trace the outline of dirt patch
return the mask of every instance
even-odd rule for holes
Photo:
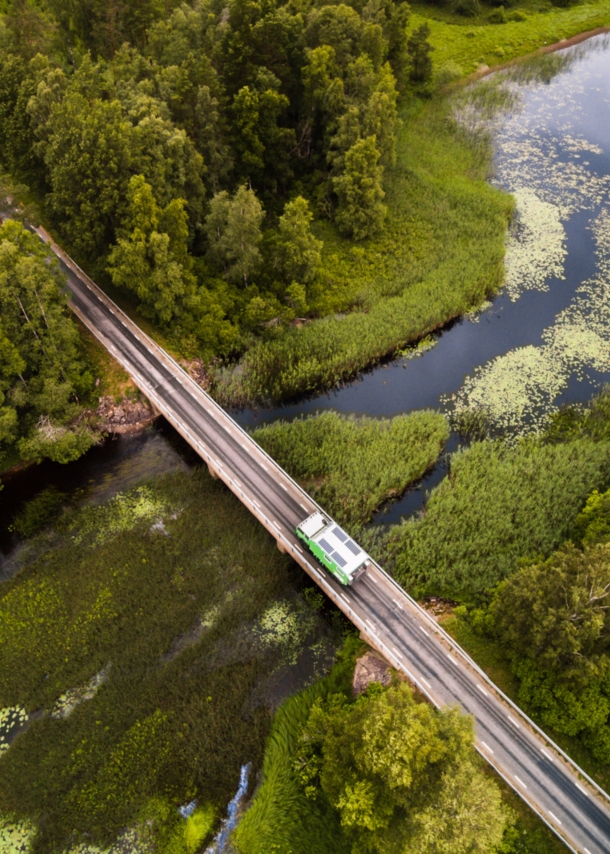
[[[147,401],[124,398],[117,404],[112,396],[101,396],[95,414],[99,421],[96,427],[102,432],[124,435],[137,432],[152,423],[157,416]]]
[[[432,596],[434,597],[428,597],[421,602],[422,607],[437,621],[444,617],[452,614],[453,610],[458,604],[456,601]]]
[[[200,359],[189,360],[183,359],[181,361],[181,365],[187,372],[192,379],[205,391],[209,391],[212,384],[212,379],[202,360]]]

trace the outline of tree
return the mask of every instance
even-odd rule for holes
[[[13,0],[4,20],[10,35],[10,51],[26,60],[32,59],[36,54],[48,52],[57,29],[55,22],[34,3],[29,0]]]
[[[345,172],[333,180],[333,186],[339,201],[336,219],[338,227],[344,234],[351,235],[358,241],[374,235],[382,228],[387,209],[382,202],[385,194],[382,188],[382,179],[383,169],[378,163],[380,154],[376,146],[376,137],[372,135],[355,143],[345,155]]]
[[[9,220],[0,227],[0,441],[14,441],[19,438],[20,454],[26,459],[49,457],[61,462],[76,458],[93,443],[93,436],[86,427],[77,427],[76,422],[82,411],[83,401],[93,388],[93,380],[82,354],[78,329],[67,308],[63,288],[65,281],[56,260],[36,236],[24,229],[21,223]]]
[[[287,182],[292,174],[289,164],[290,153],[296,143],[295,134],[293,128],[279,126],[280,118],[289,106],[289,98],[275,89],[280,82],[267,73],[261,80],[263,91],[258,91],[256,87],[244,86],[238,91],[233,102],[233,118],[234,144],[237,156],[237,167],[242,178],[262,183],[264,178],[272,187]],[[270,86],[265,85],[270,77]]]
[[[107,268],[115,285],[132,290],[137,294],[142,312],[164,325],[168,324],[183,312],[185,304],[195,287],[195,280],[191,270],[192,263],[187,251],[188,228],[184,199],[173,200],[162,210],[157,203],[151,187],[145,180],[142,174],[130,179],[128,194],[128,211],[122,230],[123,236],[119,238],[109,255]]]
[[[430,54],[434,48],[428,43],[428,38],[430,34],[430,29],[427,22],[419,27],[407,41],[407,49],[411,65],[410,78],[415,82],[424,82],[430,79],[432,72],[432,60]]]
[[[523,568],[501,584],[494,597],[490,610],[498,637],[517,658],[533,659],[542,670],[568,679],[576,677],[584,680],[598,674],[599,657],[610,649],[610,544],[599,544],[581,551],[568,542],[546,561]]]
[[[353,851],[388,854],[486,854],[500,843],[507,819],[498,787],[487,778],[477,765],[472,747],[473,733],[472,721],[457,709],[438,711],[425,703],[416,703],[409,687],[403,683],[385,691],[376,685],[351,705],[340,695],[313,705],[301,739],[302,747],[296,764],[309,797],[320,797],[320,790],[339,813],[342,826],[353,841]]]
[[[587,546],[610,541],[610,490],[604,493],[594,490],[588,498],[584,508],[577,518],[571,533],[573,541],[580,546]]]
[[[396,140],[400,122],[397,116],[397,98],[396,81],[388,62],[380,70],[374,89],[363,111],[363,136],[375,135],[380,157],[380,163],[385,167],[394,166],[396,161]]]
[[[30,100],[36,91],[37,78],[33,71],[34,63],[26,63],[20,58],[10,54],[0,59],[0,161],[11,175],[24,181],[32,187],[42,188],[44,184],[44,165],[36,153],[36,138],[27,107]]]
[[[262,237],[261,225],[264,217],[263,208],[252,189],[243,185],[237,189],[232,199],[225,190],[213,197],[205,224],[205,228],[209,246],[208,256],[213,263],[222,268],[224,277],[230,282],[241,283],[247,288],[249,278],[258,268],[262,259],[259,247]]]
[[[311,230],[311,222],[313,218],[308,202],[301,195],[285,205],[283,214],[279,219],[277,257],[276,264],[287,283],[296,282],[306,284],[314,278],[316,269],[320,264],[323,243],[315,238]]]
[[[217,193],[225,182],[233,166],[233,160],[228,146],[224,137],[224,127],[218,99],[213,96],[209,86],[201,86],[198,91],[195,113],[196,122],[194,136],[198,151],[203,155],[206,173],[206,181],[212,192]]]
[[[49,206],[76,253],[92,258],[99,256],[114,239],[115,226],[123,213],[132,157],[132,127],[125,118],[119,102],[97,100],[92,103],[80,94],[72,92],[53,108],[46,129],[49,142],[45,145],[44,156],[52,189],[48,197]]]
[[[411,13],[410,6],[406,1],[398,4],[393,4],[388,21],[383,29],[388,39],[388,58],[396,79],[400,84],[404,83],[405,69],[408,63],[407,46],[407,28]]]

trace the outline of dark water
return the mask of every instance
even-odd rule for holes
[[[545,282],[546,290],[526,289],[514,300],[504,291],[477,318],[458,321],[439,336],[435,346],[418,357],[398,359],[365,373],[355,381],[333,391],[286,406],[269,409],[246,409],[234,415],[238,422],[249,429],[278,419],[289,419],[330,409],[341,412],[386,417],[428,407],[450,413],[452,399],[479,367],[518,348],[544,346],[543,335],[553,328],[559,314],[573,304],[580,285],[601,273],[592,224],[609,205],[610,173],[610,45],[605,35],[562,53],[573,61],[548,82],[511,83],[519,92],[520,106],[497,123],[494,182],[509,192],[533,189],[542,202],[562,209],[565,255],[562,278],[550,275]],[[7,478],[0,496],[0,561],[16,544],[7,528],[16,511],[43,488],[52,484],[67,492],[82,488],[89,500],[99,501],[156,473],[194,464],[197,458],[173,430],[163,423],[137,436],[110,441],[68,466],[45,463]],[[610,367],[585,362],[578,371],[567,372],[564,383],[551,400],[553,408],[566,403],[583,403],[610,378]],[[443,457],[434,470],[399,500],[379,511],[374,521],[388,524],[420,509],[427,493],[447,472]],[[458,447],[458,437],[452,434],[444,453],[450,453]]]

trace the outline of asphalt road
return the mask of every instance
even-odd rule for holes
[[[402,671],[438,706],[458,704],[475,718],[477,749],[571,849],[586,854],[610,854],[610,801],[510,702],[443,631],[378,567],[360,577],[352,587],[344,588],[304,550],[295,533],[295,526],[318,507],[209,396],[204,393],[172,359],[142,332],[54,245],[67,274],[75,312],[131,374],[140,388],[210,466],[276,538],[279,547],[290,554],[354,622],[368,640]]]

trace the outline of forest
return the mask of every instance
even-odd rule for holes
[[[0,34],[3,44],[0,78],[0,159],[8,176],[26,187],[69,250],[102,281],[129,292],[140,314],[166,333],[182,356],[226,356],[244,346],[245,337],[286,325],[307,314],[314,291],[322,286],[319,274],[322,244],[312,231],[313,217],[333,217],[341,233],[359,241],[380,230],[385,216],[383,170],[395,162],[398,80],[429,77],[430,66],[424,34],[407,38],[408,5],[389,3],[356,9],[345,5],[306,9],[277,4],[235,3],[226,8],[206,2],[162,8],[153,2],[101,5],[91,15],[87,4],[36,4],[16,0],[7,10]],[[4,442],[18,434],[43,443],[30,426],[37,407],[19,401],[19,392],[9,374],[3,392],[8,398]],[[67,404],[47,414],[59,431],[73,416]]]
[[[607,3],[353,0],[338,4],[322,0],[0,0],[0,462],[73,462],[102,441],[95,409],[114,369],[70,311],[64,273],[27,225],[42,224],[135,321],[186,366],[196,364],[205,387],[226,407],[291,401],[350,380],[381,361],[433,345],[430,334],[474,310],[503,287],[506,237],[515,209],[513,198],[490,183],[492,144],[455,121],[465,78],[550,43],[608,23]],[[456,709],[436,709],[397,672],[355,697],[352,679],[366,646],[336,608],[308,582],[232,494],[200,468],[183,466],[96,499],[84,490],[41,489],[12,514],[16,571],[0,587],[0,854],[195,854],[212,842],[242,769],[250,767],[249,803],[231,842],[240,854],[389,854],[557,854],[564,847],[475,753],[473,719]],[[420,602],[438,596],[449,605],[443,624],[511,697],[604,787],[610,755],[610,556],[610,392],[606,389],[587,406],[562,409],[535,435],[510,441],[426,408],[384,419],[327,412],[257,427],[252,436]],[[393,526],[372,526],[376,514],[428,475],[440,459],[445,471],[418,514]],[[446,442],[459,433],[461,448],[446,457]]]
[[[442,20],[421,18],[426,9],[384,0],[324,5],[311,2],[160,2],[60,3],[53,0],[5,0],[0,21],[0,156],[3,209],[19,219],[42,222],[74,258],[145,327],[180,358],[201,360],[210,388],[224,404],[284,398],[337,383],[476,305],[501,286],[504,232],[512,209],[511,200],[486,185],[489,151],[464,137],[437,91],[469,70],[479,41],[464,54],[460,25],[450,31],[461,65],[453,61]],[[95,440],[95,395],[87,378],[100,372],[63,313],[62,327],[76,342],[62,370],[76,369],[85,380],[80,390],[64,382],[54,410],[42,411],[11,365],[2,375],[3,412],[0,441],[11,457],[73,459]],[[482,32],[512,39],[502,56],[523,52],[538,34],[568,35],[604,14],[596,7],[557,8],[540,15],[515,11],[496,23],[493,9],[475,3],[444,8],[446,21],[475,23]],[[8,289],[3,300],[13,314],[22,311]],[[56,370],[41,349],[44,381]],[[33,375],[39,371],[8,334]],[[40,347],[30,324],[31,350]],[[497,53],[484,58],[492,64],[503,58]]]

